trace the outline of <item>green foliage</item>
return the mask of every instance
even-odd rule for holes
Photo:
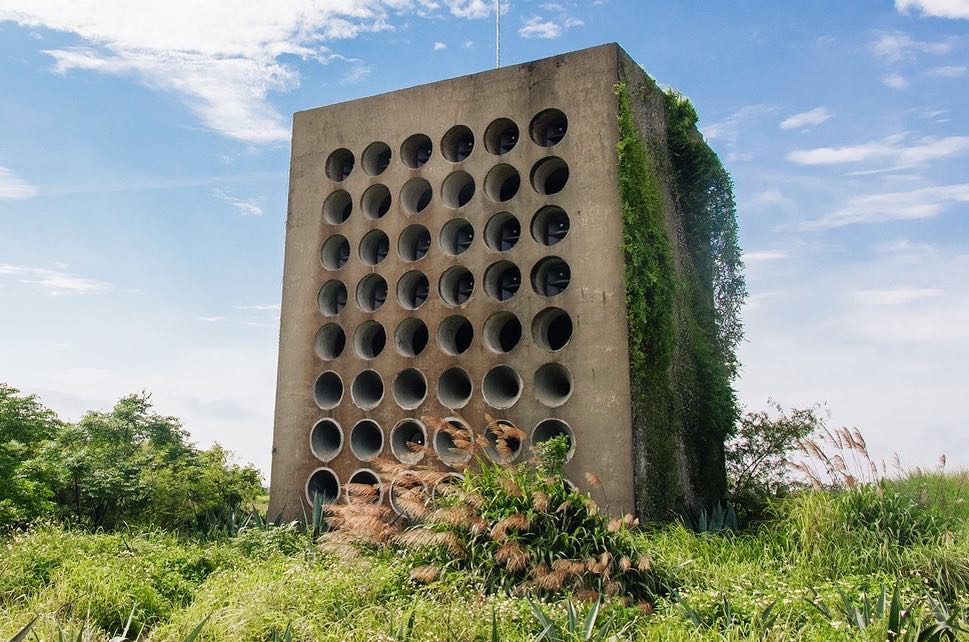
[[[90,412],[76,424],[65,424],[31,397],[20,396],[16,390],[0,384],[0,525],[22,525],[39,518],[54,517],[93,527],[117,528],[125,524],[158,525],[166,528],[193,529],[203,527],[210,515],[248,505],[262,493],[261,474],[254,466],[240,466],[232,462],[230,453],[218,444],[207,450],[196,449],[178,420],[154,413],[147,393],[123,397],[110,412]]]
[[[638,437],[636,459],[649,464],[637,477],[637,496],[645,501],[639,512],[654,519],[664,517],[677,507],[681,493],[676,482],[675,461],[676,401],[670,377],[674,340],[674,301],[676,282],[673,254],[663,217],[663,204],[654,160],[637,131],[631,109],[629,91],[625,84],[618,84],[617,91],[619,110],[619,142],[617,146],[620,202],[623,220],[623,251],[625,263],[625,282],[632,394],[632,417],[634,429]]]
[[[535,638],[535,642],[546,640],[550,642],[605,642],[609,640],[618,640],[631,626],[631,622],[620,628],[616,626],[614,617],[604,622],[599,622],[602,605],[602,596],[600,595],[588,611],[584,618],[580,618],[577,609],[571,600],[566,602],[567,619],[565,626],[560,626],[543,608],[530,599],[529,604],[536,620],[542,628],[541,633]]]
[[[788,463],[790,454],[797,450],[801,442],[824,428],[824,419],[820,408],[793,409],[786,412],[780,404],[768,401],[776,416],[764,411],[746,413],[739,421],[734,436],[725,444],[725,455],[728,483],[728,496],[732,502],[740,506],[748,516],[761,514],[770,499],[787,495],[795,486]]]
[[[541,476],[546,477],[562,478],[564,474],[564,467],[567,461],[569,451],[571,446],[568,437],[564,435],[559,435],[538,444],[535,448],[538,459],[538,471]]]
[[[61,423],[53,412],[41,405],[35,396],[23,396],[15,389],[0,382],[0,527],[23,523],[48,512],[53,508],[46,473],[34,464],[34,457],[41,444],[61,428]]]
[[[738,522],[735,510],[731,504],[723,502],[717,502],[709,512],[705,507],[695,511],[685,511],[682,516],[684,525],[695,533],[711,533],[734,532],[738,530]]]

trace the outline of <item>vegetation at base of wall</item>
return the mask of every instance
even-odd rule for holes
[[[86,526],[112,528],[124,525],[159,526],[169,529],[198,529],[214,514],[252,503],[263,491],[260,472],[253,466],[241,466],[232,462],[231,453],[218,445],[202,450],[192,444],[178,419],[154,413],[149,395],[142,393],[124,397],[108,412],[89,412],[76,424],[61,421],[32,396],[21,395],[17,390],[0,382],[0,528],[21,526],[39,518],[63,519]]]
[[[458,571],[421,585],[411,581],[409,564],[394,555],[363,554],[350,562],[321,551],[303,529],[261,523],[230,537],[198,538],[157,531],[94,532],[44,523],[0,540],[0,640],[8,640],[39,614],[34,630],[40,640],[58,639],[58,629],[87,633],[80,639],[105,641],[122,632],[134,608],[130,631],[141,632],[141,640],[181,642],[204,620],[198,640],[213,642],[281,639],[288,628],[296,641],[492,640],[492,629],[503,642],[533,642],[547,626],[533,610],[533,604],[563,632],[579,630],[596,602],[571,595],[544,599],[487,592],[473,574]],[[672,572],[679,589],[640,607],[604,598],[594,630],[625,631],[619,639],[681,641],[760,640],[889,641],[890,603],[895,586],[907,610],[905,627],[919,633],[937,628],[953,635],[923,639],[948,640],[964,638],[969,597],[969,475],[919,471],[895,479],[838,490],[806,490],[773,502],[762,524],[740,533],[693,533],[679,524],[655,525],[638,535],[634,544]],[[884,587],[888,597],[884,611],[876,607]],[[868,522],[874,516],[892,530]],[[570,603],[578,626],[570,627]]]

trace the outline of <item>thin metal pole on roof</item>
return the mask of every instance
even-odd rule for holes
[[[496,20],[496,68],[500,68],[500,0],[495,0]]]

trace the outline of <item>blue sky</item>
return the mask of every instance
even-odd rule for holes
[[[482,0],[319,0],[134,3],[121,0],[0,0],[0,379],[32,393],[70,419],[141,388],[153,392],[159,411],[180,416],[200,444],[219,441],[267,470],[271,436],[291,112],[491,68],[494,64],[493,4]],[[770,396],[787,406],[826,402],[834,423],[859,426],[877,455],[888,458],[897,450],[906,464],[932,465],[945,452],[951,465],[969,466],[965,401],[969,387],[969,169],[969,0],[668,3],[615,0],[543,2],[520,0],[503,5],[503,63],[512,64],[616,40],[657,79],[686,93],[698,107],[703,131],[734,176],[751,294],[738,390],[748,408],[761,409]]]

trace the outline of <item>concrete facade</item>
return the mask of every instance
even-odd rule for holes
[[[298,113],[294,117],[271,486],[271,512],[297,518],[316,489],[330,501],[346,501],[345,483],[378,480],[368,461],[377,456],[416,464],[404,442],[421,434],[420,417],[454,418],[481,435],[487,414],[512,423],[529,435],[517,461],[527,458],[532,441],[566,429],[574,445],[566,476],[586,490],[586,471],[600,476],[612,511],[635,511],[633,453],[621,211],[617,189],[617,103],[614,91],[623,52],[614,44]],[[447,448],[427,427],[426,443]]]

